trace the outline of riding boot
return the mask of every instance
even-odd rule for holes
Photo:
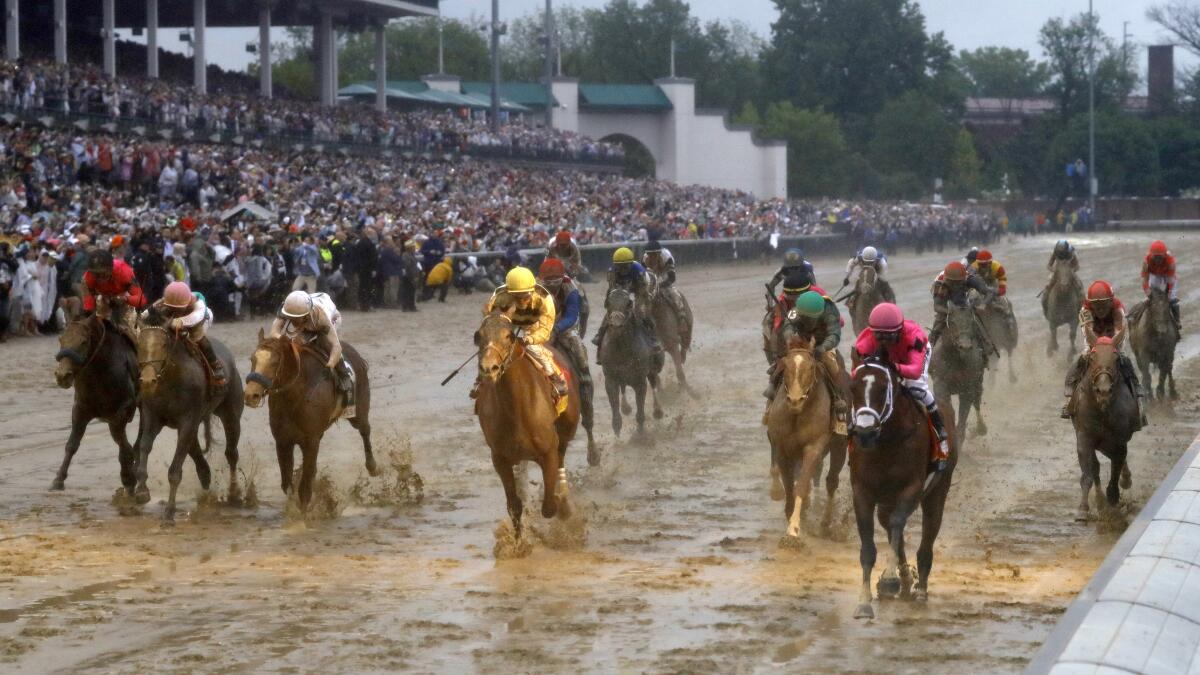
[[[1060,412],[1061,419],[1072,419],[1074,412],[1074,395],[1079,381],[1082,377],[1083,371],[1086,366],[1086,355],[1080,355],[1069,371],[1064,386],[1064,396],[1067,398]]]
[[[561,374],[556,372],[551,378],[551,380],[555,388],[556,394],[559,398],[566,396],[569,391],[567,382]]]
[[[948,436],[942,416],[939,409],[935,408],[929,411],[929,416],[938,438],[938,444],[935,458],[931,465],[930,469],[934,472],[940,472],[946,470],[949,464],[949,453]]]
[[[1146,413],[1147,408],[1146,404],[1144,391],[1131,360],[1127,358],[1124,354],[1120,354],[1118,360],[1119,368],[1134,393],[1136,402],[1138,409],[1138,425],[1136,430],[1139,430],[1148,425]]]
[[[227,383],[224,365],[215,353],[211,342],[207,336],[203,336],[196,342],[209,366],[212,378],[212,387],[215,389],[223,388]]]
[[[339,381],[339,387],[344,395],[346,407],[350,408],[354,406],[356,402],[356,394],[352,368],[348,361],[344,357],[337,369],[337,373]]]

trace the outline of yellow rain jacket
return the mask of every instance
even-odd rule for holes
[[[427,276],[426,285],[431,286],[439,286],[450,283],[453,278],[453,266],[449,258],[443,258],[443,260],[434,266]]]

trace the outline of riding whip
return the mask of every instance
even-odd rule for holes
[[[452,379],[459,374],[459,372],[469,364],[473,360],[478,357],[480,351],[477,351],[469,357],[457,368],[453,371],[442,381],[440,386],[444,386]]]
[[[859,294],[859,290],[852,290],[852,291],[841,297],[835,299],[834,302],[839,303],[850,299],[854,297]]]

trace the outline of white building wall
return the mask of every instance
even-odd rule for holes
[[[571,78],[557,77],[551,80],[551,92],[560,105],[552,110],[553,126],[558,129],[574,132],[579,132],[579,79]]]
[[[691,122],[691,160],[689,182],[710,186],[748,191],[761,198],[786,197],[786,144],[780,142],[757,144],[750,129],[729,128],[724,112],[700,112]]]
[[[597,139],[616,134],[623,134],[634,138],[643,144],[656,161],[656,177],[665,180],[674,180],[673,174],[664,173],[670,169],[665,159],[663,144],[665,137],[664,129],[668,124],[669,113],[623,112],[599,112],[583,111],[578,114],[578,132],[586,136]]]

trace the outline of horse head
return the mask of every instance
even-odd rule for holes
[[[625,289],[619,288],[614,288],[607,294],[605,305],[608,315],[608,324],[610,328],[621,328],[631,319],[634,312],[635,302],[633,293]]]
[[[178,337],[167,326],[167,318],[156,310],[147,310],[145,323],[138,332],[137,341],[137,355],[140,372],[140,386],[143,393],[152,395],[169,363],[173,346]]]
[[[856,367],[853,373],[851,385],[854,417],[851,428],[851,432],[862,447],[872,447],[878,439],[883,426],[892,415],[894,402],[894,393],[897,387],[897,376],[893,368],[883,360],[873,357],[869,357]]]
[[[947,307],[947,322],[945,339],[960,351],[966,352],[978,347],[977,332],[975,309],[971,303],[960,305],[950,302]]]
[[[1146,317],[1151,333],[1165,334],[1173,330],[1174,323],[1170,311],[1170,302],[1166,291],[1159,288],[1153,288],[1150,292],[1146,310]]]
[[[855,288],[860,298],[871,293],[875,289],[877,278],[877,270],[872,266],[861,266]]]
[[[497,383],[522,349],[511,318],[511,310],[495,309],[485,317],[480,327],[474,335],[475,344],[479,349],[478,367],[481,380],[485,380],[493,384]]]
[[[1088,372],[1093,394],[1099,407],[1103,411],[1107,411],[1112,400],[1114,384],[1117,376],[1118,358],[1118,350],[1109,337],[1100,337],[1088,356],[1089,360]]]
[[[817,378],[817,370],[818,366],[813,350],[813,338],[805,340],[795,340],[790,344],[788,354],[782,359],[783,375],[783,386],[788,404],[792,411],[798,411],[804,406]]]
[[[244,395],[244,403],[252,408],[260,407],[265,397],[273,390],[277,389],[276,383],[283,378],[283,372],[288,353],[293,353],[296,348],[292,342],[282,337],[276,338],[268,338],[260,327],[258,335],[259,342],[251,358],[251,372],[247,374]]]
[[[71,322],[59,338],[60,349],[55,356],[57,364],[54,374],[57,385],[64,389],[71,387],[77,374],[96,356],[100,344],[104,338],[105,328],[103,320],[94,316]],[[99,337],[94,337],[98,331]]]

